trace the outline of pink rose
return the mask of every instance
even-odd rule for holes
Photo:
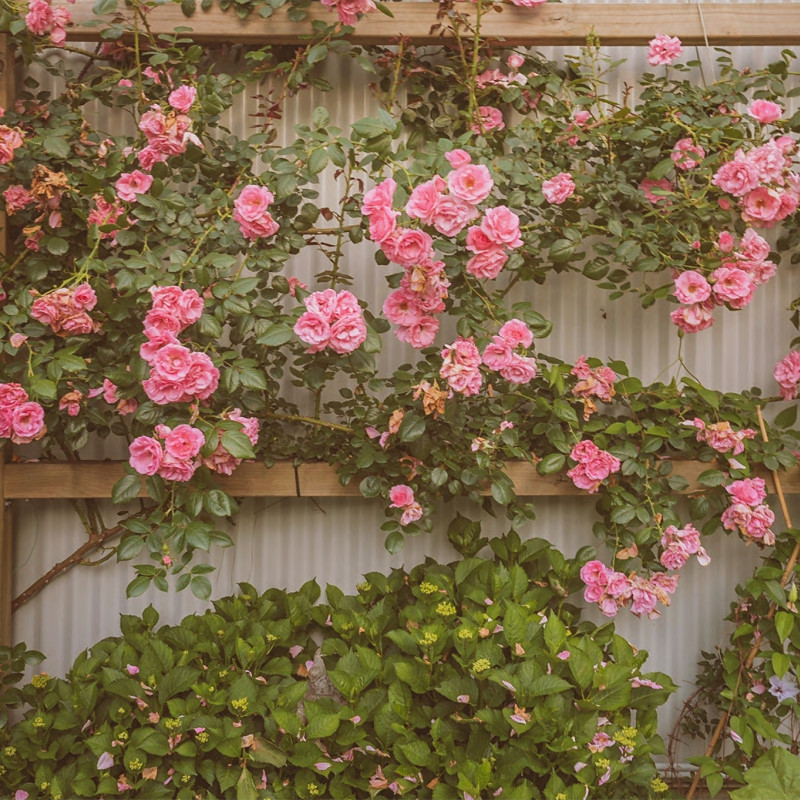
[[[507,64],[511,70],[517,70],[521,68],[525,63],[525,59],[523,55],[517,53],[513,53],[507,57]]]
[[[512,4],[519,7],[533,8],[543,4],[548,0],[511,0]]]
[[[471,163],[471,155],[464,150],[456,148],[445,154],[445,157],[454,170]]]
[[[330,334],[328,345],[335,353],[344,354],[355,350],[367,339],[367,329],[363,317],[360,312],[356,314],[351,314],[340,317],[331,325]]]
[[[673,323],[686,333],[695,333],[711,327],[714,321],[712,308],[707,301],[682,307],[671,312],[670,316]]]
[[[26,188],[18,184],[10,186],[2,193],[6,204],[6,213],[12,215],[17,212],[23,210],[29,205],[35,202],[34,198]]]
[[[748,109],[748,114],[762,124],[768,124],[774,122],[780,118],[783,112],[782,107],[776,103],[761,99],[759,99],[752,102]]]
[[[199,400],[207,399],[217,389],[219,380],[219,371],[207,354],[200,352],[193,352],[190,357],[190,366],[184,381],[184,386],[186,393]]]
[[[10,417],[11,440],[16,444],[26,444],[40,438],[46,431],[44,424],[44,411],[39,403],[32,401],[26,401],[17,405],[11,410]]]
[[[364,194],[361,210],[362,214],[369,216],[377,211],[388,210],[392,210],[394,192],[395,192],[397,184],[392,178],[388,178]]]
[[[504,340],[499,336],[494,336],[493,341],[485,349],[482,356],[483,363],[490,369],[497,371],[509,366],[512,362],[513,352],[512,348],[509,343]]]
[[[384,303],[383,308],[383,312],[387,319],[394,324],[407,326],[417,324],[422,316],[422,312],[418,309],[417,300],[415,294],[402,288],[399,288],[392,291]]]
[[[683,50],[681,42],[678,37],[672,37],[662,34],[657,34],[649,43],[647,60],[651,66],[666,65],[670,65],[682,54]]]
[[[703,148],[695,143],[691,138],[686,137],[677,141],[670,156],[673,161],[680,170],[688,170],[696,167],[705,156],[705,152]]]
[[[415,502],[405,507],[400,519],[400,525],[405,526],[420,519],[423,514],[423,510],[420,504]]]
[[[478,278],[486,280],[490,280],[496,278],[502,270],[508,260],[508,255],[502,247],[498,245],[494,245],[491,249],[481,252],[469,259],[465,266],[466,271]]]
[[[746,194],[743,199],[743,210],[742,217],[745,221],[752,222],[756,221],[767,223],[775,221],[781,212],[782,198],[780,193],[773,189],[763,186],[759,186]]]
[[[120,176],[115,185],[119,199],[128,202],[134,202],[137,194],[146,193],[150,188],[153,181],[153,177],[138,170],[129,173],[125,173]]]
[[[752,507],[758,505],[763,502],[766,497],[765,482],[763,478],[746,478],[741,480],[736,481],[725,487],[727,493],[733,498],[734,502],[741,503]]]
[[[752,297],[755,287],[753,280],[745,271],[734,266],[725,265],[713,271],[710,277],[713,285],[712,290],[716,301],[722,303],[728,303],[737,309],[748,302]]]
[[[160,349],[154,356],[151,366],[152,370],[164,378],[171,381],[179,381],[186,377],[190,368],[192,355],[189,349],[179,344],[168,344]]]
[[[463,230],[465,226],[480,214],[476,207],[453,196],[442,196],[437,203],[432,220],[432,224],[438,232],[445,236],[451,237],[455,236]]]
[[[243,416],[239,408],[233,408],[235,409],[222,416],[230,420],[240,422],[242,426],[242,432],[250,439],[251,443],[255,448],[259,439],[259,420],[254,417],[247,417]]]
[[[377,209],[370,215],[369,230],[369,235],[371,240],[381,243],[385,242],[395,231],[397,226],[396,222],[399,212],[389,209]]]
[[[514,318],[504,324],[499,330],[498,335],[508,343],[512,348],[521,345],[526,348],[531,347],[533,340],[533,334],[525,323],[521,320]]]
[[[437,206],[447,186],[446,181],[437,175],[432,179],[420,184],[413,189],[405,208],[407,215],[413,219],[419,219],[427,225],[432,225]]]
[[[606,586],[608,582],[608,569],[600,560],[593,560],[585,564],[580,571],[580,577],[583,582],[588,585],[595,585]]]
[[[499,131],[504,129],[505,125],[501,111],[495,107],[487,106],[480,106],[470,129],[476,134],[487,133],[493,130]]]
[[[164,447],[167,453],[176,458],[181,459],[191,459],[198,455],[205,442],[205,437],[202,431],[190,425],[182,424],[174,428],[166,435]]]
[[[674,294],[681,303],[688,304],[706,301],[711,293],[711,288],[705,277],[699,272],[692,270],[688,270],[681,273],[675,280],[675,289]]]
[[[520,236],[519,217],[504,205],[501,205],[487,210],[479,226],[487,238],[495,244],[502,244],[513,249],[521,246],[523,242]]]
[[[166,480],[170,480],[184,482],[190,480],[196,470],[197,466],[197,462],[177,458],[169,453],[165,453],[159,468],[158,474]]]
[[[417,349],[422,349],[432,345],[438,332],[439,326],[439,322],[436,318],[429,316],[423,316],[419,321],[411,325],[401,325],[396,329],[395,334],[399,340],[408,344]]]
[[[77,309],[89,311],[93,309],[97,302],[97,297],[95,292],[89,284],[84,282],[75,287],[72,293],[72,303]]]
[[[390,260],[404,267],[408,268],[431,261],[434,255],[432,238],[428,233],[415,229],[398,229],[398,235],[384,241],[383,246],[384,251]]]
[[[414,502],[414,493],[410,486],[400,484],[402,485],[395,485],[390,489],[389,496],[391,503],[390,507],[395,508],[403,508],[410,505]]]
[[[575,185],[570,174],[561,172],[552,178],[543,182],[542,187],[542,191],[546,200],[551,203],[556,204],[563,204],[573,193],[575,189]]]
[[[510,382],[516,384],[526,384],[535,378],[537,374],[537,369],[535,360],[529,357],[525,357],[515,353],[512,355],[510,363],[499,370],[501,376]]]
[[[140,346],[139,353],[143,360],[151,364],[157,353],[165,346],[169,344],[173,344],[178,345],[179,343],[173,332],[175,331],[157,327],[148,327],[143,331],[148,340]]]
[[[746,159],[742,151],[738,149],[733,160],[722,165],[713,176],[712,183],[717,186],[723,191],[737,197],[742,196],[759,186],[759,170],[757,165]]]
[[[447,177],[448,188],[451,194],[461,200],[472,205],[477,205],[488,197],[493,187],[493,180],[486,165],[466,164],[450,172]]]
[[[151,437],[141,436],[133,440],[129,447],[130,456],[129,461],[134,470],[140,474],[147,475],[154,475],[158,472],[163,456],[163,450],[159,441]]]
[[[793,399],[797,396],[797,385],[800,380],[800,351],[792,351],[787,355],[774,368],[774,377],[781,387],[781,395],[785,401]],[[2,402],[0,402],[0,407],[2,407]]]
[[[195,87],[187,85],[183,85],[169,93],[168,102],[175,110],[185,113],[189,111],[195,100],[197,91]]]

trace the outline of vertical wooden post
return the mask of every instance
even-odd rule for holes
[[[12,641],[11,601],[12,597],[13,562],[13,546],[11,516],[10,508],[6,511],[4,484],[5,462],[5,447],[0,449],[0,644],[10,645]],[[11,40],[8,34],[0,34],[0,107],[6,109],[12,104],[14,97],[14,59]],[[4,213],[0,213],[0,255],[9,256],[10,239],[7,234],[7,221]]]

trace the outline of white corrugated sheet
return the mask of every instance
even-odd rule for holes
[[[392,558],[384,550],[380,525],[384,518],[380,502],[354,499],[294,499],[245,501],[233,535],[237,547],[213,553],[215,597],[231,592],[238,581],[247,581],[262,589],[274,586],[294,588],[311,578],[352,590],[363,572],[419,563],[427,554],[444,560],[454,557],[444,534],[452,508],[443,508],[436,534],[409,540],[403,553]],[[605,293],[578,276],[556,276],[544,286],[532,285],[523,290],[541,312],[556,323],[552,336],[539,349],[571,361],[582,353],[623,360],[646,381],[676,375],[677,337],[665,304],[644,312],[634,297],[611,302]],[[734,537],[715,536],[708,542],[713,564],[704,570],[693,563],[686,567],[671,607],[656,621],[638,621],[626,613],[619,618],[619,631],[639,647],[650,651],[650,668],[670,673],[681,689],[662,716],[662,732],[667,735],[690,690],[700,649],[710,650],[725,640],[722,620],[734,595],[734,586],[749,575],[758,555]],[[154,591],[134,600],[125,600],[125,584],[133,577],[129,566],[107,563],[97,568],[78,568],[58,580],[14,616],[14,638],[48,654],[45,670],[63,675],[79,651],[101,637],[117,633],[119,613],[137,613],[152,601],[165,621],[173,622],[206,606],[187,593],[166,595]],[[707,385],[726,390],[771,384],[772,365],[786,353],[793,332],[785,308],[800,292],[797,270],[785,263],[774,280],[758,291],[752,304],[742,313],[721,312],[713,329],[685,340],[684,357],[691,370]],[[79,522],[66,503],[16,503],[15,595],[20,592],[84,540]],[[325,76],[337,87],[334,93],[305,92],[286,114],[287,140],[293,138],[292,125],[308,119],[314,107],[325,104],[341,127],[375,111],[367,86],[370,78],[345,61],[324,64]],[[529,526],[530,534],[547,538],[570,555],[592,540],[593,500],[589,498],[539,500],[537,520]],[[374,265],[369,245],[351,249],[346,270],[358,276],[358,294],[379,310],[387,291],[384,268]],[[645,66],[642,48],[609,48],[611,57],[632,59],[621,76],[629,81]],[[253,125],[254,101],[241,102],[225,122],[240,132]],[[763,48],[737,48],[737,64],[758,66],[778,55]],[[288,271],[308,280],[323,266],[308,253],[293,260]],[[391,337],[385,337],[385,363],[402,363],[413,352]],[[322,199],[332,203],[337,194],[332,180],[327,181]],[[486,532],[503,532],[502,521],[486,521]],[[565,51],[551,48],[547,55],[558,59]],[[106,520],[114,519],[114,509],[107,507]],[[699,49],[707,65],[711,56]]]

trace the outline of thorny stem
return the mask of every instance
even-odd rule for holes
[[[356,432],[353,429],[346,426],[311,417],[267,411],[264,415],[269,418],[285,421],[302,423],[336,430],[352,434]]]

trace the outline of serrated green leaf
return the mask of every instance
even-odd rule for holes
[[[142,478],[138,475],[126,475],[114,484],[112,491],[112,502],[118,504],[125,504],[130,502],[138,496],[142,488]]]

